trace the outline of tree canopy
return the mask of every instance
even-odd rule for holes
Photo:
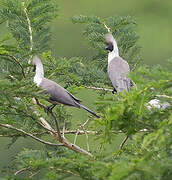
[[[103,18],[95,16],[75,16],[71,19],[74,24],[83,24],[83,35],[88,43],[89,47],[94,50],[92,56],[86,57],[74,57],[68,58],[64,57],[54,58],[49,45],[51,37],[51,30],[50,26],[53,19],[57,17],[58,8],[54,1],[44,0],[31,0],[27,1],[15,0],[3,0],[0,12],[0,23],[4,25],[7,32],[0,41],[0,135],[3,137],[10,137],[12,141],[10,146],[14,144],[17,139],[21,137],[29,137],[45,145],[44,149],[37,150],[25,149],[18,154],[15,158],[15,165],[11,173],[10,166],[6,171],[8,175],[2,179],[39,179],[64,179],[71,176],[95,180],[107,179],[111,180],[134,179],[171,179],[172,177],[172,108],[171,104],[172,94],[172,73],[169,68],[158,65],[151,67],[144,64],[140,54],[142,49],[138,43],[139,37],[134,29],[137,25],[135,18],[128,16],[118,16]],[[43,61],[45,72],[45,76],[57,82],[74,94],[82,90],[94,92],[97,95],[91,99],[94,104],[95,109],[101,118],[98,119],[88,115],[85,120],[84,116],[73,121],[71,114],[65,106],[60,105],[54,109],[54,113],[47,113],[44,106],[48,106],[47,95],[43,94],[41,88],[36,87],[33,81],[32,62],[33,55],[39,55]],[[120,56],[127,60],[131,68],[131,72],[129,76],[136,85],[136,87],[132,87],[129,93],[123,92],[113,95],[111,82],[108,80],[107,71],[107,54],[104,49],[105,45],[104,36],[107,31],[107,26],[111,31],[118,43]],[[153,99],[158,99],[161,103],[168,102],[170,106],[166,108],[156,108],[148,103]],[[123,137],[119,147],[113,150],[115,141],[118,137]],[[82,141],[85,143],[78,146],[77,141],[78,136],[83,136]],[[167,63],[171,66],[172,62],[170,59]],[[91,138],[92,144],[89,144]]]

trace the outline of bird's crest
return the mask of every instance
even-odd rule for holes
[[[34,56],[33,59],[33,64],[35,65],[42,64],[41,60],[38,56]]]
[[[107,33],[106,35],[105,33],[105,39],[106,43],[111,43],[115,40],[112,34],[111,33]]]

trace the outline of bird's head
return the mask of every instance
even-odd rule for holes
[[[42,63],[39,57],[38,56],[34,56],[33,59],[33,66],[34,64],[33,72],[36,72],[36,67],[38,66],[42,66]]]
[[[115,40],[111,33],[107,33],[105,36],[106,45],[107,45],[105,49],[111,52],[114,50],[114,46],[113,43]]]

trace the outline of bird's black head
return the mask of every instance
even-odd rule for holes
[[[34,65],[33,72],[36,72],[36,65]]]
[[[112,43],[110,42],[106,43],[106,45],[107,45],[105,49],[106,50],[107,50],[111,52],[113,51],[113,47],[114,48]]]

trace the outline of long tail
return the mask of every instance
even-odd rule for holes
[[[86,107],[80,104],[79,103],[80,108],[84,109],[85,110],[93,115],[98,118],[100,118],[100,116],[99,116],[95,113]]]

